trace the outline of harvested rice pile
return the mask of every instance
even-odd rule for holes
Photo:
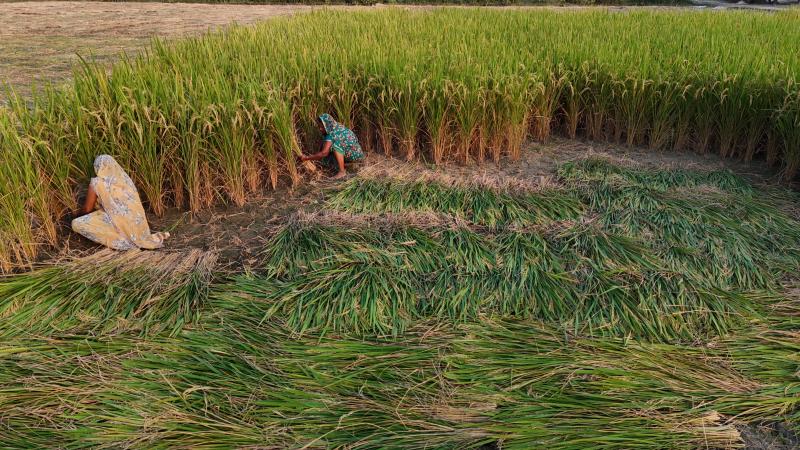
[[[729,172],[654,171],[600,157],[563,164],[554,179],[540,185],[365,173],[328,193],[324,212],[297,212],[266,243],[259,266],[249,273],[223,273],[215,264],[215,254],[196,251],[104,253],[0,280],[0,334],[0,440],[9,447],[92,446],[124,447],[469,448],[490,444],[505,448],[732,448],[744,443],[737,426],[778,421],[800,430],[800,339],[797,298],[790,295],[800,258],[799,225],[781,207],[793,194],[753,186]]]

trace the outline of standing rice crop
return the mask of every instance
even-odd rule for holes
[[[40,171],[39,156],[35,142],[14,132],[18,124],[6,111],[0,110],[0,172],[0,215],[4,218],[0,224],[0,271],[7,271],[16,266],[31,261],[37,253],[37,245],[56,242],[56,233],[52,206],[47,194],[47,175]],[[38,223],[38,227],[32,227],[32,223]]]
[[[364,138],[365,147],[437,163],[452,160],[465,162],[517,157],[525,138],[545,139],[553,132],[656,148],[693,149],[748,159],[763,157],[780,168],[785,180],[796,176],[798,164],[798,56],[792,43],[800,40],[798,13],[755,14],[738,12],[654,11],[497,11],[482,9],[446,9],[429,11],[319,12],[168,43],[156,41],[142,56],[125,59],[108,71],[86,64],[69,89],[46,91],[29,102],[13,102],[0,128],[4,160],[20,160],[48,179],[34,186],[24,181],[10,183],[3,199],[9,212],[25,210],[42,190],[36,218],[14,216],[15,231],[3,234],[2,258],[5,267],[32,259],[36,240],[53,243],[53,223],[74,204],[72,189],[90,175],[92,157],[99,152],[111,153],[130,171],[150,209],[157,214],[173,204],[196,210],[218,202],[241,204],[252,191],[284,182],[297,184],[305,170],[295,165],[295,156],[314,141],[313,120],[321,112],[330,112]]]

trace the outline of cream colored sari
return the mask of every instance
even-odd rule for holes
[[[162,247],[164,239],[170,235],[166,233],[151,233],[137,189],[130,178],[114,159],[108,155],[100,155],[95,159],[94,168],[97,176],[91,179],[91,186],[97,195],[99,206],[99,210],[72,220],[72,227],[74,231],[95,242],[116,250],[126,250],[135,248],[154,249]]]

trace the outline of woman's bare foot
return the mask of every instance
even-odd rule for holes
[[[334,180],[343,178],[348,174],[344,171],[339,171],[338,173],[331,178],[332,179]]]

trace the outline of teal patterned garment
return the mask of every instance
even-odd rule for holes
[[[360,160],[364,158],[364,154],[360,145],[354,132],[343,125],[334,120],[333,117],[326,113],[319,116],[319,119],[322,123],[327,134],[324,136],[324,140],[332,142],[332,149],[336,152],[343,155],[346,162],[351,162]]]

